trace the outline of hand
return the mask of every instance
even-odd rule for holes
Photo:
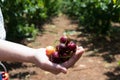
[[[61,72],[66,73],[67,73],[67,68],[69,68],[75,64],[79,59],[83,53],[84,51],[85,50],[81,47],[77,47],[77,50],[73,56],[67,61],[61,64],[52,63],[46,55],[46,50],[45,52],[46,49],[45,48],[41,48],[36,50],[37,51],[34,56],[34,61],[33,64],[34,62],[37,66],[46,71],[48,71],[54,74],[57,74]]]

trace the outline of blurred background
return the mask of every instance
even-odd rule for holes
[[[65,76],[64,74],[54,75],[50,73],[44,71],[40,69],[33,64],[29,63],[8,62],[4,62],[4,63],[8,70],[8,72],[10,76],[10,80],[74,80],[120,80],[120,0],[63,0],[9,0],[0,0],[0,7],[1,7],[4,19],[6,31],[7,31],[7,40],[15,42],[31,47],[36,48],[45,47],[49,45],[53,45],[57,39],[58,40],[64,34],[69,34],[69,35],[73,41],[74,40],[77,44],[77,45],[82,46],[85,48],[85,53],[81,59],[71,68],[69,69],[67,74]]]

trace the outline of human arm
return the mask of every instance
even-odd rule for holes
[[[65,73],[67,72],[67,68],[68,68],[75,64],[76,62],[80,57],[84,51],[84,49],[79,47],[78,47],[76,52],[72,58],[64,63],[60,64],[58,64],[52,63],[46,55],[45,48],[36,49],[25,46],[20,44],[7,41],[1,40],[0,41],[0,61],[7,61],[22,62],[28,62],[36,64],[36,65],[42,69],[50,72],[54,74],[57,74],[61,72]]]

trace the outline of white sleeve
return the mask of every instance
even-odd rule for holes
[[[1,7],[0,9],[0,39],[5,39],[6,35],[6,30],[5,32],[4,25],[3,16],[1,11]]]

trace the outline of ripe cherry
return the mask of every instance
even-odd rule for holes
[[[55,51],[55,48],[52,46],[47,46],[46,49],[46,55],[48,56],[52,55]]]
[[[60,52],[62,52],[66,51],[67,47],[64,43],[60,43],[58,47]]]
[[[65,44],[69,43],[70,39],[66,36],[62,36],[60,39],[60,43],[65,43]]]
[[[60,63],[61,62],[60,57],[58,52],[57,51],[53,53],[51,57],[51,61],[55,63]]]
[[[52,56],[52,57],[57,58],[59,58],[59,53],[57,51],[53,53]]]
[[[72,40],[69,44],[68,42],[68,46],[67,44],[68,48],[72,51],[75,51],[76,49],[76,45]]]

